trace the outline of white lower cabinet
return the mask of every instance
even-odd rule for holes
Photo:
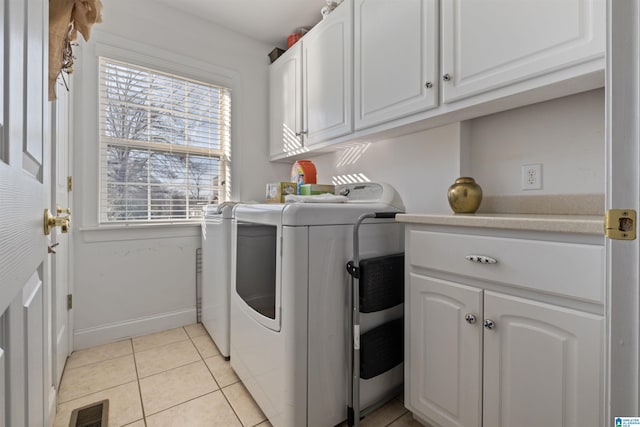
[[[526,275],[525,267],[510,263],[507,252],[486,250],[498,263],[491,265],[469,262],[463,256],[458,269],[453,265],[433,265],[433,257],[426,258],[429,248],[417,251],[428,232],[421,228],[407,226],[406,250],[405,383],[405,404],[416,418],[429,425],[441,427],[597,427],[604,425],[604,316],[581,310],[580,301],[562,297],[558,298],[510,287],[508,282],[476,281],[483,274],[465,270],[467,264],[481,271],[512,272],[515,276]],[[465,234],[451,233],[451,241],[431,239],[441,253],[459,259],[458,247]],[[574,289],[558,282],[553,270],[535,267],[546,272],[546,282],[556,283],[558,289]],[[523,253],[528,241],[499,237],[499,242],[517,244],[516,253]],[[544,246],[537,250],[543,253],[547,244],[551,249],[559,242],[530,241]],[[589,250],[591,245],[574,244],[566,250]],[[490,242],[496,237],[469,236],[469,246],[480,237]],[[596,312],[598,305],[588,304],[583,307],[594,307]]]
[[[409,351],[405,356],[409,358],[409,369],[405,361],[405,384],[410,385],[409,390],[405,389],[405,404],[417,415],[443,426],[478,427],[482,425],[482,329],[480,325],[482,313],[482,290],[454,283],[415,274],[411,274],[409,307],[410,318],[406,319],[410,324]],[[464,320],[467,315],[474,316],[476,323],[471,325]]]
[[[483,414],[483,426],[555,426],[596,427],[605,425],[601,408],[603,404],[602,383],[603,372],[604,326],[603,317],[561,307],[493,292],[485,291],[484,299],[483,394],[484,409]],[[486,324],[490,319],[494,324],[493,329],[487,329]]]

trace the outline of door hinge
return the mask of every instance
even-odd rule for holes
[[[67,297],[67,310],[71,310],[73,307],[73,299],[72,294],[68,294]]]
[[[68,192],[72,192],[73,186],[73,181],[72,176],[68,176],[67,179],[67,190]]]
[[[605,217],[605,234],[608,238],[620,240],[635,240],[636,236],[636,211],[631,209],[611,209],[606,212]]]

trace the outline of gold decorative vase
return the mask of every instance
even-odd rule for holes
[[[455,183],[448,188],[448,200],[452,210],[456,213],[472,213],[476,212],[480,205],[482,198],[482,188],[477,184],[473,178],[469,177],[461,177],[456,179]]]

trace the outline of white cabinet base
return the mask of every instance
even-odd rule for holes
[[[553,241],[536,240],[532,232],[527,240],[519,233],[475,230],[466,235],[454,226],[446,233],[443,228],[407,224],[405,236],[405,293],[407,300],[405,308],[405,405],[421,420],[438,427],[597,427],[605,425],[604,378],[605,325],[601,304],[585,305],[581,295],[565,291],[585,284],[581,273],[585,265],[570,261],[576,257],[590,260],[595,271],[602,271],[601,243],[571,243],[575,238],[568,235]],[[533,271],[531,265],[511,256],[513,252],[530,261],[543,259],[548,251],[563,264],[546,263],[536,264],[538,271]],[[486,255],[498,260],[497,264],[469,263],[463,254]],[[600,274],[593,285],[605,286]],[[522,288],[521,280],[531,280],[530,287]],[[554,289],[558,295],[550,297]]]

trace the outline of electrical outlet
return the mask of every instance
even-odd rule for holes
[[[542,164],[529,164],[525,165],[522,165],[521,184],[521,190],[531,190],[542,189]]]

